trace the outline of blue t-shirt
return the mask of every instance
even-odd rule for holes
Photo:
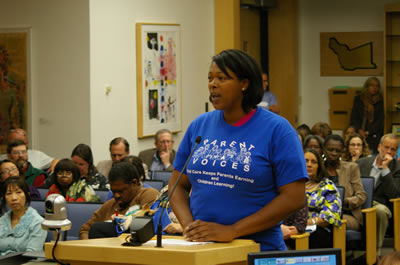
[[[193,155],[185,172],[188,176],[192,186],[192,191],[190,199],[190,207],[194,219],[230,225],[256,212],[262,208],[278,195],[278,189],[282,186],[303,178],[308,178],[302,147],[296,132],[287,120],[278,115],[258,107],[256,113],[244,125],[237,127],[227,124],[224,120],[222,111],[216,111],[205,113],[197,118],[190,124],[180,145],[174,163],[174,169],[181,171],[185,162],[193,147],[197,136],[201,136],[202,140]],[[252,239],[261,244],[261,250],[286,250],[279,224],[271,228],[246,237]]]

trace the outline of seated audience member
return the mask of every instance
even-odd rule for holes
[[[398,137],[394,134],[387,134],[382,137],[378,146],[378,154],[372,156],[361,158],[355,162],[359,165],[360,171],[362,176],[371,176],[375,178],[375,182],[373,196],[373,207],[376,208],[377,228],[377,255],[380,255],[380,250],[382,246],[388,225],[389,219],[393,216],[390,210],[391,206],[390,199],[400,197],[400,161],[393,159],[396,153],[398,146]]]
[[[316,230],[310,234],[309,243],[310,249],[317,248],[331,248],[333,245],[333,239],[331,225],[338,226],[342,225],[340,217],[341,213],[341,206],[340,195],[335,185],[327,176],[320,155],[313,149],[305,149],[304,154],[306,162],[307,170],[310,180],[306,184],[306,193],[308,204],[308,218],[307,225],[316,225]]]
[[[160,129],[162,130],[157,131],[154,137],[155,141],[155,148],[148,149],[140,152],[138,156],[147,166],[151,171],[163,171],[165,170],[172,171],[173,169],[172,165],[175,158],[176,152],[173,148],[174,141],[172,138],[172,134],[169,130],[165,129]]]
[[[324,139],[329,135],[333,134],[332,133],[332,131],[330,127],[327,123],[323,122],[318,122],[314,124],[311,129],[311,134],[320,136],[321,137]]]
[[[303,143],[306,137],[311,134],[311,131],[308,125],[306,124],[303,124],[299,125],[296,129],[297,132],[300,136],[301,135],[303,141],[301,142]]]
[[[125,162],[121,162],[114,165],[109,172],[109,180],[114,197],[114,198],[104,203],[100,209],[96,210],[88,222],[83,225],[80,229],[80,239],[89,239],[89,232],[93,224],[112,220],[116,212],[120,215],[129,215],[145,205],[151,205],[156,199],[158,195],[158,191],[152,188],[143,188],[140,184],[140,176],[137,170],[131,163]],[[104,225],[105,227],[103,232],[102,225],[100,229],[96,229],[97,233],[94,233],[93,237],[100,237],[99,234],[101,230],[105,237],[106,235],[115,236],[116,234],[116,229],[115,224],[112,228],[108,225]]]
[[[36,210],[29,206],[31,201],[28,186],[24,180],[19,177],[10,177],[5,182],[3,188],[1,205],[4,210],[6,205],[7,205],[10,210],[0,217],[0,255],[4,255],[15,252],[37,251],[42,250],[47,234],[47,232],[42,229],[41,224],[44,219],[38,214]]]
[[[97,171],[97,170],[93,163],[93,157],[91,149],[88,145],[84,144],[78,144],[73,150],[71,156],[72,161],[78,166],[80,172],[81,178],[86,179],[86,184],[90,185],[94,189],[109,189],[109,185],[106,177]]]
[[[10,160],[6,159],[0,162],[0,192],[5,181],[10,177],[20,177],[20,172],[15,162],[14,162]],[[34,186],[30,185],[28,185],[31,199],[35,199],[37,200],[41,199],[40,193],[39,192]],[[0,198],[2,196],[1,192],[0,194]]]
[[[44,152],[37,150],[28,149],[27,151],[29,160],[33,167],[43,170],[47,170],[50,172],[52,172],[56,163],[58,162],[58,160],[51,157],[44,153]],[[26,131],[20,128],[15,128],[17,129],[13,129],[9,130],[8,137],[8,143],[10,143],[15,140],[19,140],[23,141],[28,147],[28,139]],[[4,154],[0,155],[0,160],[3,160],[7,158],[7,154]]]
[[[317,135],[309,135],[304,139],[303,144],[303,149],[310,148],[316,150],[319,154],[321,157],[323,153],[323,147],[324,139],[321,137]]]
[[[348,126],[348,127],[343,130],[343,137],[345,144],[348,140],[348,137],[352,134],[357,133],[356,130],[355,126],[351,125]]]
[[[56,176],[56,182],[49,189],[46,198],[51,194],[59,194],[63,195],[68,202],[95,202],[100,201],[94,190],[91,186],[87,184],[85,178],[80,178],[80,174],[79,169],[73,161],[69,159],[61,159],[57,164],[54,171],[54,175]]]
[[[86,184],[90,186],[94,189],[100,189],[104,190],[109,189],[108,181],[106,177],[97,171],[97,170],[93,163],[93,159],[92,152],[89,146],[85,144],[78,144],[73,150],[71,156],[72,161],[76,164],[79,169],[81,178],[86,180]],[[48,187],[54,184],[56,177],[54,173],[47,178],[43,187]]]
[[[113,139],[110,143],[109,148],[111,160],[105,160],[99,161],[96,167],[99,172],[103,175],[107,177],[112,166],[117,163],[121,161],[120,160],[129,155],[130,151],[130,147],[128,141],[122,137],[118,137]]]
[[[290,238],[291,235],[295,235],[304,233],[307,225],[308,215],[308,207],[307,202],[304,207],[296,211],[282,221],[281,228],[285,242],[286,246],[291,249],[295,249],[295,241]]]
[[[269,87],[268,76],[266,72],[263,72],[262,76],[264,93],[263,96],[262,100],[258,105],[258,106],[271,111],[277,114],[279,114],[280,109],[279,108],[278,102],[275,96],[269,89]]]
[[[143,180],[148,179],[148,171],[146,166],[139,157],[131,155],[129,155],[122,159],[121,162],[128,162],[132,164],[137,170],[139,174],[140,178],[140,184],[145,188],[151,188],[151,186],[143,183]],[[113,194],[111,190],[109,190],[106,200],[107,201],[113,198]]]
[[[355,133],[350,135],[346,138],[348,138],[347,142],[345,142],[345,151],[343,157],[344,161],[354,162],[359,159],[366,156],[370,155],[370,153],[368,145],[363,136],[357,133]]]
[[[324,144],[325,166],[328,173],[329,177],[336,185],[344,187],[344,200],[342,203],[343,213],[343,217],[347,222],[346,229],[351,230],[359,230],[360,226],[363,222],[363,218],[361,208],[366,199],[366,193],[363,187],[360,176],[360,170],[357,164],[353,162],[346,162],[340,159],[343,153],[344,147],[343,137],[333,134],[326,137]]]
[[[8,156],[9,160],[14,161],[17,165],[21,173],[28,185],[32,185],[35,187],[40,187],[43,185],[46,178],[46,173],[40,169],[34,168],[30,162],[28,162],[27,147],[24,141],[16,140],[8,144],[7,149]]]

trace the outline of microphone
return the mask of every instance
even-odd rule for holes
[[[183,173],[186,169],[189,162],[196,148],[201,141],[202,140],[201,136],[197,136],[195,141],[195,145],[193,148],[186,161],[183,168],[179,174],[175,183],[166,202],[164,207],[162,207],[161,213],[159,217],[157,228],[157,243],[156,247],[162,247],[162,226],[161,222],[163,214],[163,213],[169,202],[177,186],[177,185],[180,181],[181,177]]]

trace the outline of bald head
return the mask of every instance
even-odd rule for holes
[[[15,128],[17,129],[11,129],[8,134],[8,143],[10,143],[16,140],[18,140],[23,141],[27,146],[28,144],[28,140],[26,131],[20,128]]]

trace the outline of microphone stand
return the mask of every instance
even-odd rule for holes
[[[183,168],[179,174],[176,181],[164,206],[162,206],[161,214],[160,214],[157,227],[157,242],[156,247],[162,248],[162,226],[161,222],[164,211],[168,204],[177,186],[177,185],[180,181],[181,177],[187,166],[197,146],[201,141],[201,136],[197,136],[196,140],[195,141],[195,145],[193,148],[186,161]],[[162,203],[160,200],[160,204]]]

